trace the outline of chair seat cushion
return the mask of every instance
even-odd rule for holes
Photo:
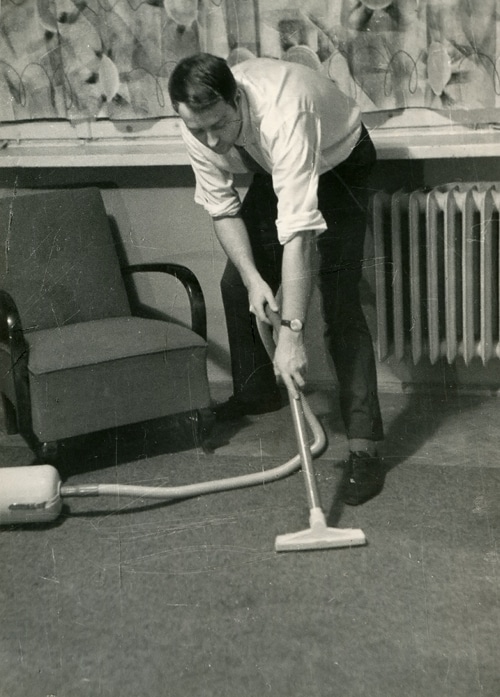
[[[122,425],[208,407],[210,399],[206,369],[206,342],[192,331],[178,324],[157,320],[127,316],[93,321],[27,333],[26,338],[29,344],[29,376],[32,405],[33,429],[39,440],[49,441]]]
[[[181,325],[169,322],[130,316],[125,316],[63,326],[57,329],[40,330],[34,333],[25,333],[30,347],[30,372],[37,375],[45,373],[101,363],[137,356],[168,352],[198,346],[205,346],[205,341],[198,335]]]

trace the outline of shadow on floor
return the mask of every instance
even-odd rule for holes
[[[489,420],[480,408],[490,403],[495,410],[496,398],[492,398],[487,391],[471,394],[453,388],[429,389],[425,392],[417,391],[405,395],[381,393],[382,412],[386,414],[386,435],[381,451],[386,476],[404,462],[416,457],[429,464],[463,464],[469,456],[471,462],[475,455],[465,447],[469,436],[470,445],[474,433],[481,439],[480,423]],[[340,494],[347,461],[343,460],[335,463],[339,476],[336,488],[330,503],[328,518],[328,525],[337,526],[345,509]],[[342,422],[338,408],[333,404],[326,420],[335,431],[342,429]],[[485,432],[482,443],[488,438]],[[390,412],[397,413],[390,419]]]

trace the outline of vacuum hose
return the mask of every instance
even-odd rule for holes
[[[117,484],[88,484],[78,485],[62,484],[57,470],[50,465],[38,465],[23,467],[0,468],[0,525],[54,521],[61,511],[63,498],[74,497],[113,496],[167,500],[187,498],[212,493],[264,484],[286,477],[301,467],[301,455],[297,454],[285,463],[271,469],[250,474],[172,487],[163,487]],[[309,449],[313,456],[320,454],[326,446],[325,431],[302,395],[303,412],[314,439]],[[259,333],[270,356],[274,354],[274,344],[271,326],[258,322]],[[278,329],[277,315],[268,313],[275,329]]]
[[[109,495],[163,499],[172,499],[185,498],[222,491],[248,487],[271,482],[287,476],[299,468],[301,463],[300,455],[298,454],[285,463],[269,470],[238,476],[174,487],[148,487],[136,485],[107,484],[71,485],[62,485],[60,491],[62,497],[79,496],[98,496]],[[319,454],[324,448],[326,444],[326,438],[322,427],[308,405],[304,400],[303,406],[306,419],[314,435],[314,440],[311,446],[311,451],[313,455]]]

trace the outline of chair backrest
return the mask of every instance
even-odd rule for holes
[[[20,194],[0,199],[0,286],[11,294],[18,307],[24,331],[43,329],[97,319],[129,315],[130,307],[119,265],[118,256],[100,191],[91,187],[83,189],[64,189],[41,193]]]

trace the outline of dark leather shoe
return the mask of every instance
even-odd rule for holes
[[[342,484],[340,493],[342,501],[349,505],[358,505],[363,503],[376,496],[382,489],[384,484],[385,476],[384,470],[381,461],[377,455],[373,456],[366,452],[351,452]]]
[[[257,401],[253,401],[243,400],[239,395],[233,395],[225,402],[220,403],[214,406],[215,418],[217,422],[223,422],[236,420],[248,415],[255,415],[273,412],[279,410],[283,405],[281,394],[279,391],[263,397]]]

